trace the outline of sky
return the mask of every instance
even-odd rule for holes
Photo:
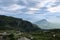
[[[0,0],[0,15],[13,16],[11,17],[22,18],[23,20],[27,20],[31,22],[35,22],[43,19],[49,20],[47,21],[55,23],[60,23],[60,0]]]

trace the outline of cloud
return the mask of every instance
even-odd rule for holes
[[[26,14],[35,14],[36,11],[34,10],[30,10],[25,13]]]
[[[5,10],[5,11],[9,11],[9,12],[17,12],[17,13],[20,13],[21,12],[25,14],[26,13],[26,14],[35,14],[35,13],[38,13],[38,9],[41,12],[42,11],[42,12],[46,12],[41,10],[42,10],[46,10],[41,7],[47,7],[49,5],[51,6],[50,4],[52,4],[57,1],[56,0],[10,0],[9,2],[8,0],[2,1],[2,4],[6,5],[5,4],[8,5],[8,6],[5,7],[5,6],[1,7],[3,10]],[[25,12],[22,11],[21,9],[27,8]],[[9,5],[10,3],[11,5]],[[20,11],[20,12],[17,11]],[[23,5],[23,4],[25,4]],[[28,9],[28,10],[27,10]],[[42,10],[41,9],[42,9]]]
[[[10,16],[10,15],[15,17],[20,17],[30,21],[36,21],[41,19],[44,19],[45,18],[48,19],[46,18],[47,16],[48,18],[51,17],[50,19],[52,19],[53,15],[55,19],[56,14],[60,13],[59,10],[60,10],[60,6],[59,5],[60,5],[60,0],[0,0],[0,14],[9,15]],[[45,16],[45,15],[47,15]],[[59,15],[60,16],[60,15]],[[52,16],[52,17],[51,17]]]
[[[34,9],[35,11],[40,9],[34,8],[30,8],[28,9],[33,11]]]
[[[13,0],[14,2],[18,2],[20,0]]]
[[[57,7],[51,7],[47,9],[48,11],[53,13],[56,12],[60,12],[60,6],[55,6]]]
[[[25,6],[17,5],[18,4],[14,4],[6,7],[1,7],[2,10],[8,11],[12,11],[12,12],[25,8]]]
[[[41,0],[43,1],[39,1],[39,3],[35,6],[38,8],[44,7],[50,4],[51,3],[53,3],[57,1],[55,0]]]
[[[34,6],[32,7],[31,8],[29,7],[29,9],[30,11],[27,12],[27,14],[35,14],[35,13],[42,13],[43,14],[44,12],[48,12],[48,10],[46,10],[47,9],[53,5],[55,5],[56,0],[39,0],[37,1],[35,0],[34,2],[36,1],[37,4],[35,5],[35,7]],[[43,7],[46,7],[46,9],[43,9]],[[46,10],[46,11],[45,10]],[[40,12],[39,12],[40,11]]]
[[[37,10],[40,10],[36,8],[28,8],[29,12],[28,10],[25,14],[35,14]]]
[[[10,6],[6,9],[13,11],[14,11],[25,8],[25,7],[20,5],[14,4]]]

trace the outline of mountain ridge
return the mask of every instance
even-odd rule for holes
[[[31,22],[24,20],[20,18],[16,18],[8,16],[2,15],[0,15],[0,30],[19,30],[25,32],[31,32],[29,31],[33,32],[31,31],[37,31],[41,29],[39,28],[38,27],[38,26],[34,24],[31,23]]]

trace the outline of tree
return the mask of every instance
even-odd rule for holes
[[[8,37],[11,39],[9,40],[15,40],[14,35],[12,32]]]

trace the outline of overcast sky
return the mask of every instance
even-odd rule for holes
[[[0,15],[4,15],[16,17],[21,18],[25,20],[32,21],[30,22],[35,22],[41,20],[41,19],[45,19],[51,22],[53,22],[60,23],[60,0],[0,0]]]

